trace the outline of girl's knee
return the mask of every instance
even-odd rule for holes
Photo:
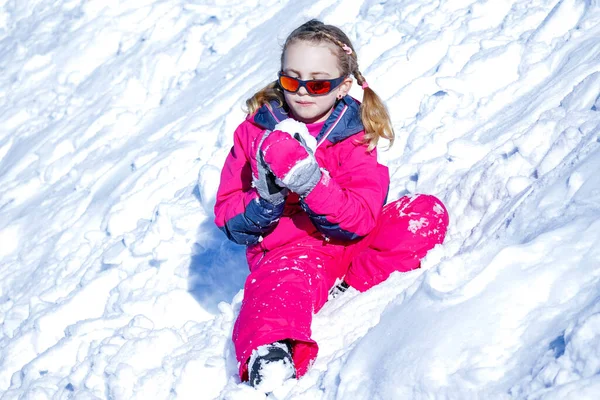
[[[449,217],[448,212],[443,202],[436,197],[432,195],[421,194],[423,195],[418,195],[417,201],[418,201],[422,204],[420,208],[426,213],[438,217],[438,223],[446,228],[449,222]]]
[[[416,203],[414,209],[416,213],[424,218],[428,221],[429,227],[428,232],[436,244],[442,243],[445,237],[449,221],[449,216],[445,205],[436,197],[432,195],[418,195],[414,202]]]
[[[443,203],[436,197],[432,195],[420,194],[413,196],[405,196],[396,201],[385,206],[380,223],[381,224],[377,237],[383,236],[386,238],[377,238],[375,242],[389,241],[392,236],[396,241],[401,237],[405,241],[413,236],[417,237],[428,236],[435,243],[441,243],[445,236],[449,222],[448,212]]]
[[[447,210],[443,202],[433,195],[423,194],[418,194],[413,196],[405,196],[385,206],[383,212],[385,214],[391,214],[396,217],[426,215],[437,216],[447,227],[449,219]]]

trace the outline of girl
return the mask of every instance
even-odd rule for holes
[[[279,381],[304,375],[317,354],[318,346],[311,338],[311,316],[323,306],[332,287],[343,281],[341,288],[352,287],[364,291],[383,281],[394,271],[407,271],[418,268],[427,251],[443,241],[448,223],[447,212],[442,203],[433,196],[404,197],[384,207],[389,185],[389,170],[377,162],[376,144],[381,137],[393,142],[394,135],[388,112],[359,70],[356,53],[349,39],[339,28],[311,20],[292,32],[284,44],[278,78],[246,101],[250,114],[234,133],[234,144],[223,168],[215,206],[216,224],[234,242],[246,245],[250,273],[245,284],[242,306],[234,327],[233,337],[241,379],[266,391],[264,378],[276,376],[269,369],[279,371]],[[353,84],[352,75],[365,91],[362,104],[347,94]]]

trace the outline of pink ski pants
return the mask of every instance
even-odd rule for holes
[[[262,345],[285,339],[291,340],[292,354],[298,377],[303,376],[318,353],[318,344],[311,339],[311,327],[312,317],[327,301],[329,291],[338,278],[343,278],[351,286],[362,292],[386,280],[393,271],[406,272],[420,267],[420,261],[434,245],[443,243],[449,221],[447,211],[441,201],[431,195],[418,195],[411,197],[404,197],[384,207],[376,228],[366,237],[354,246],[350,255],[344,253],[342,246],[320,246],[299,244],[271,251],[252,270],[246,281],[243,304],[233,330],[233,339],[239,364],[239,372],[242,380],[248,380],[247,361],[253,350]]]

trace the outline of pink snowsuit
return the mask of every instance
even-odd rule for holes
[[[448,223],[448,214],[442,203],[433,196],[404,197],[384,207],[389,186],[389,170],[377,162],[376,149],[369,152],[362,142],[364,132],[360,117],[359,102],[347,95],[336,106],[330,117],[323,123],[308,124],[309,133],[317,138],[316,160],[324,172],[317,186],[303,199],[292,192],[281,205],[275,206],[260,197],[252,184],[252,177],[257,175],[256,150],[266,129],[273,130],[276,124],[289,116],[274,104],[267,104],[245,120],[235,131],[234,144],[223,168],[215,206],[216,224],[234,242],[247,245],[247,258],[250,270],[244,289],[244,300],[234,327],[233,337],[241,380],[248,380],[247,361],[253,350],[262,345],[289,338],[292,345],[292,354],[298,377],[302,376],[316,357],[319,346],[311,338],[311,318],[327,301],[329,291],[338,279],[344,279],[350,286],[363,291],[385,280],[393,271],[407,271],[418,268],[427,251],[443,241]]]

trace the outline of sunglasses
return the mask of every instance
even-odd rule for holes
[[[282,74],[284,72],[278,72],[278,80],[279,84],[284,90],[295,94],[301,87],[305,87],[308,93],[312,95],[324,95],[329,93],[340,85],[346,78],[345,76],[329,80],[302,80]]]

